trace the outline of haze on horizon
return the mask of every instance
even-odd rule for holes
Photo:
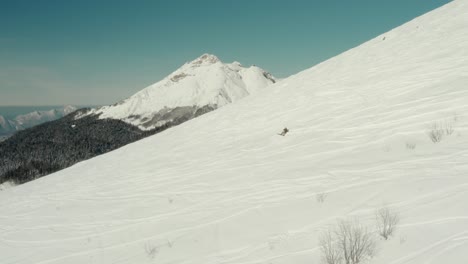
[[[65,2],[49,1],[17,1],[3,2],[0,11],[0,99],[0,105],[97,105],[110,104],[125,98],[168,75],[186,62],[194,59],[204,53],[216,54],[223,62],[239,61],[244,65],[257,65],[272,73],[275,77],[283,78],[308,68],[440,6],[447,4],[449,0],[422,1],[414,0],[376,1],[361,0],[355,1],[310,1],[300,0],[286,3],[282,1],[238,1],[234,3],[214,0],[198,1],[140,1],[130,4],[126,1],[113,1],[111,6],[103,1],[83,1]]]

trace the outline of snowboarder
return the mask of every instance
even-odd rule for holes
[[[285,136],[289,131],[288,128],[285,127],[281,133],[277,135]]]

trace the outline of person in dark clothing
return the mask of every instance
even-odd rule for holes
[[[281,133],[277,135],[285,136],[289,131],[288,128],[285,127]]]

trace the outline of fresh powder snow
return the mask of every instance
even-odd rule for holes
[[[155,135],[35,181],[0,191],[0,261],[5,264],[160,263],[209,264],[292,264],[320,263],[319,235],[343,219],[354,219],[372,230],[376,228],[375,211],[385,205],[398,213],[400,220],[390,240],[378,239],[376,254],[365,262],[374,264],[467,263],[468,252],[468,1],[457,0],[340,55],[222,108]],[[135,109],[129,106],[114,111],[124,116]],[[134,98],[153,97],[150,88]],[[171,76],[181,82],[185,80],[181,72]],[[284,137],[276,135],[285,127],[290,130]],[[191,97],[181,99],[190,104]]]

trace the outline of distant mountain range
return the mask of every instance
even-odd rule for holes
[[[25,124],[36,124],[41,120],[46,121],[55,120],[18,132],[0,144],[0,162],[6,165],[0,167],[0,183],[7,181],[23,183],[70,166],[80,161],[102,154],[184,122],[228,104],[233,103],[251,94],[258,93],[268,86],[276,82],[275,78],[269,73],[256,66],[244,67],[239,63],[223,63],[214,55],[205,54],[186,64],[162,80],[144,89],[125,100],[109,106],[81,109],[71,113],[75,109],[71,107],[47,112],[36,112],[10,120],[2,119],[2,130],[7,131],[14,131],[25,128]]]
[[[0,137],[6,138],[8,136],[16,132],[17,131],[32,127],[42,123],[55,120],[61,118],[78,109],[74,106],[69,105],[49,110],[34,111],[29,113],[25,114],[18,115],[11,119],[4,116],[0,114]]]

